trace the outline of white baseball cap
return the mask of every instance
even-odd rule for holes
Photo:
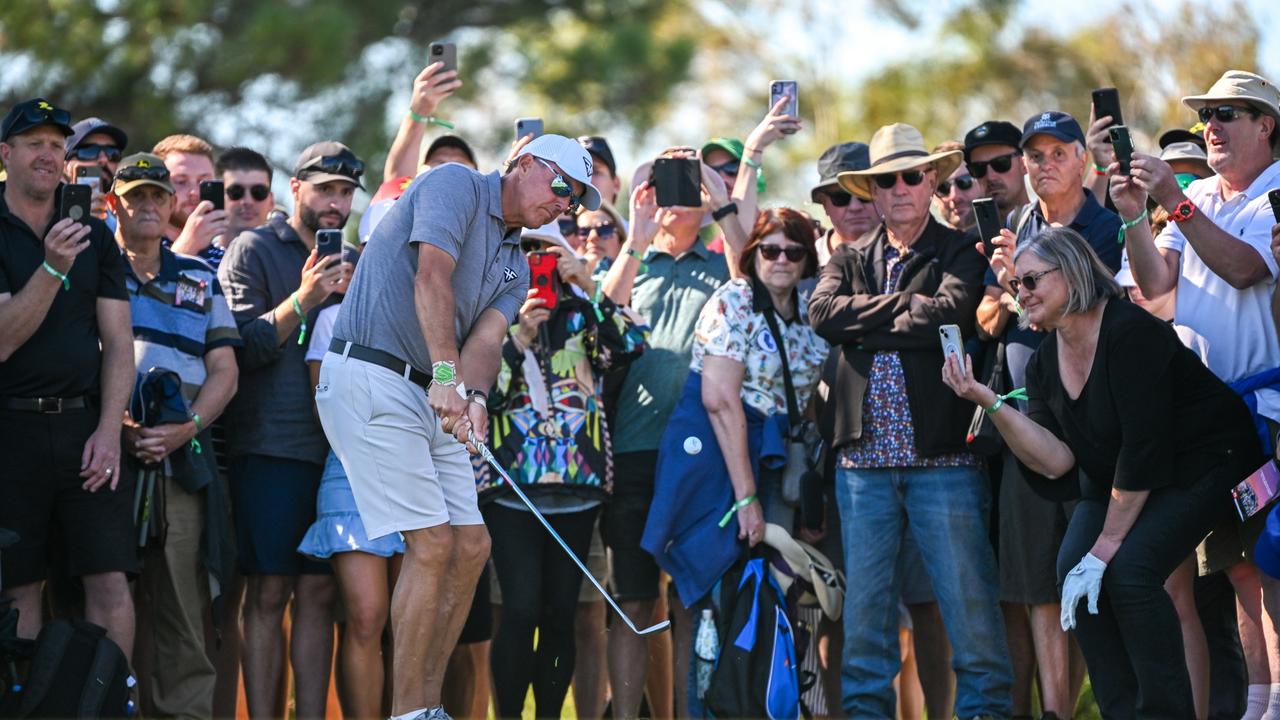
[[[588,210],[595,210],[600,207],[601,195],[591,182],[593,171],[593,161],[590,153],[575,140],[561,135],[547,134],[534,139],[521,149],[517,156],[531,155],[553,163],[571,178],[583,184],[586,189],[580,201]]]

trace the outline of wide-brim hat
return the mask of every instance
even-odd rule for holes
[[[1239,70],[1227,70],[1204,94],[1183,97],[1181,102],[1193,110],[1198,110],[1202,102],[1243,101],[1274,118],[1280,123],[1280,92],[1271,82],[1256,74]]]
[[[827,617],[833,620],[840,620],[846,586],[844,575],[820,552],[806,543],[795,539],[779,525],[766,523],[763,542],[778,552],[785,566],[771,563],[772,574],[785,595],[794,582],[801,581],[806,591],[799,597],[802,604],[818,603]]]
[[[1166,162],[1181,161],[1192,161],[1208,166],[1208,160],[1205,150],[1199,145],[1193,142],[1175,142],[1164,147],[1159,155],[1160,159]]]
[[[865,200],[871,198],[870,183],[873,176],[910,170],[932,165],[935,169],[938,182],[950,176],[963,162],[963,152],[959,150],[930,153],[920,132],[912,126],[902,123],[896,123],[879,128],[873,136],[869,145],[870,167],[864,170],[846,171],[837,176],[840,185],[850,192]]]
[[[864,142],[846,142],[829,147],[818,159],[819,181],[810,191],[811,202],[820,203],[820,195],[829,191],[841,188],[838,177],[841,172],[863,170],[870,167],[869,148]]]

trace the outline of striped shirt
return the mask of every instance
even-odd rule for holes
[[[159,274],[147,283],[141,283],[129,264],[125,262],[125,274],[133,325],[135,360],[138,373],[143,374],[152,368],[165,368],[176,372],[182,378],[184,394],[189,402],[193,400],[206,379],[205,354],[215,348],[242,344],[236,324],[223,295],[215,272],[203,261],[194,257],[176,254],[162,246]],[[178,302],[180,285],[185,286],[184,303]],[[199,309],[195,307],[194,299],[200,300]]]

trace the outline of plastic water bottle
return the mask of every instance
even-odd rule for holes
[[[719,640],[711,608],[704,608],[697,628],[694,643],[694,649],[696,660],[696,696],[700,701],[704,698],[710,683],[711,677],[719,651]]]

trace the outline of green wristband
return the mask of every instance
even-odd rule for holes
[[[451,122],[431,116],[422,116],[411,109],[408,113],[409,117],[416,122],[423,123],[430,125],[436,125],[448,129],[454,129],[455,125]]]
[[[743,156],[741,161],[748,166],[756,170],[762,169],[763,165],[761,162],[758,162],[750,158],[750,156],[744,152]]]
[[[647,272],[648,268],[647,263],[645,263],[642,255],[632,248],[626,248],[625,254],[635,259],[639,262],[639,272]]]
[[[734,503],[721,519],[718,524],[720,528],[726,527],[732,519],[735,513],[741,509],[749,505],[757,499],[754,494],[743,498]]]
[[[1016,399],[1027,400],[1028,396],[1025,388],[1019,388],[1003,395],[997,395],[996,401],[991,406],[984,409],[987,414],[993,414],[999,410],[1005,403],[1008,399]]]
[[[42,268],[47,272],[56,278],[62,283],[64,291],[69,291],[70,287],[70,282],[67,275],[58,271],[45,260],[42,264]]]
[[[295,293],[292,297],[292,306],[293,310],[299,319],[300,331],[297,343],[299,345],[304,345],[307,332],[307,315],[302,309],[299,301]]]
[[[1145,208],[1140,214],[1131,220],[1124,220],[1122,216],[1122,225],[1118,232],[1117,244],[1124,244],[1126,230],[1136,226],[1148,218],[1148,212]]]

